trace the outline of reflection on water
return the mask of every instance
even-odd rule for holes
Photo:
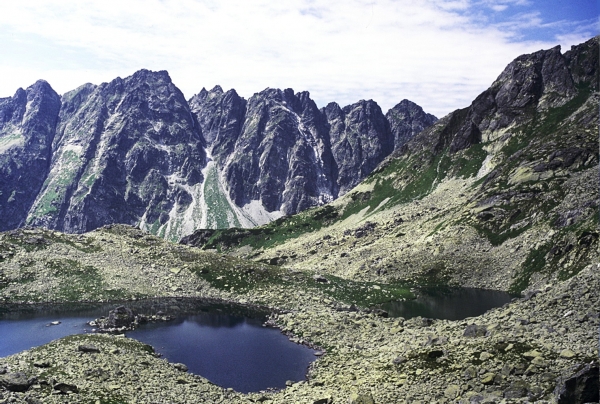
[[[470,288],[434,288],[420,290],[417,298],[413,300],[399,301],[395,301],[383,304],[378,307],[388,312],[391,317],[403,317],[407,319],[418,316],[438,319],[459,320],[480,315],[493,308],[498,307],[510,302],[512,296],[507,293],[501,291]]]
[[[276,329],[262,327],[260,320],[215,313],[202,313],[181,318],[174,322],[146,324],[126,335],[151,345],[172,362],[181,362],[186,364],[191,372],[201,375],[217,385],[229,387],[241,392],[259,391],[270,387],[283,389],[287,380],[298,381],[304,379],[308,367],[315,358],[314,351],[306,347],[292,343]]]

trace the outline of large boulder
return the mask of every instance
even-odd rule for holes
[[[15,392],[26,392],[37,379],[34,377],[29,377],[25,374],[21,372],[16,372],[14,373],[7,373],[0,376],[0,386],[4,387],[7,390]]]
[[[556,397],[559,404],[582,403],[596,403],[600,402],[599,363],[592,363],[585,366],[573,375],[567,378],[563,378],[556,387],[555,392]]]

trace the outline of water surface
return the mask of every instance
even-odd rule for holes
[[[194,314],[189,314],[189,302],[176,302],[180,306],[175,306],[171,302],[156,304],[143,303],[138,308],[139,312],[150,314],[171,310],[168,314],[176,317],[170,321],[144,324],[134,331],[126,332],[127,336],[151,345],[170,362],[184,363],[191,372],[202,376],[220,386],[243,392],[258,391],[270,388],[285,388],[287,382],[304,380],[310,363],[315,360],[314,350],[292,342],[277,329],[262,326],[262,318],[248,317],[238,314],[245,309],[232,310],[235,314],[229,314],[221,308],[196,310]],[[92,332],[92,328],[85,323],[107,314],[109,310],[115,308],[117,303],[81,310],[66,310],[62,307],[24,312],[4,312],[0,317],[0,357],[11,355],[69,335]],[[51,325],[52,321],[61,324]]]
[[[148,323],[125,335],[151,345],[172,362],[186,363],[190,372],[201,375],[216,384],[225,387],[230,387],[239,392],[246,392],[263,390],[269,387],[285,388],[287,380],[296,381],[304,380],[308,367],[316,358],[313,350],[301,345],[292,343],[277,329],[262,327],[261,320],[214,313],[203,313],[179,318],[168,323]]]
[[[425,288],[418,291],[416,300],[394,301],[382,304],[378,307],[388,312],[390,317],[403,317],[407,319],[418,316],[437,319],[458,320],[478,316],[493,308],[501,306],[511,301],[512,296],[505,292],[494,290],[471,288]]]

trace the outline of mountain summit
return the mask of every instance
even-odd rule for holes
[[[39,226],[79,234],[112,223],[131,224],[174,241],[198,228],[250,227],[332,201],[359,183],[398,145],[435,120],[413,104],[408,108],[418,112],[386,118],[375,101],[364,101],[342,108],[333,103],[320,110],[307,92],[296,93],[292,90],[266,89],[245,101],[233,89],[226,92],[218,85],[209,91],[204,89],[188,101],[166,73],[141,70],[130,76],[99,85],[86,84],[59,97],[46,82],[40,81],[25,90],[19,89],[14,97],[0,99],[0,213],[5,219],[0,224],[0,231],[27,225]],[[401,136],[392,131],[390,127],[403,127]]]

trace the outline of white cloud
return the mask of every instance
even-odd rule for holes
[[[375,99],[385,111],[406,97],[423,106],[426,111],[442,116],[454,109],[467,106],[476,95],[487,88],[511,60],[520,54],[554,46],[552,42],[512,42],[518,24],[531,23],[535,16],[518,21],[510,27],[481,26],[461,12],[475,4],[468,0],[437,1],[387,0],[292,0],[277,2],[264,0],[222,1],[164,0],[94,1],[88,0],[74,1],[40,0],[33,2],[3,2],[0,8],[0,39],[7,45],[0,60],[0,96],[7,96],[41,78],[46,79],[61,94],[86,82],[98,83],[129,75],[141,68],[169,71],[174,82],[188,98],[204,87],[211,88],[216,84],[235,89],[245,98],[267,87],[291,87],[298,91],[308,90],[320,107],[332,100],[344,105],[363,99]],[[487,1],[489,8],[521,4],[523,0]]]
[[[504,10],[508,9],[508,5],[504,4],[498,4],[494,5],[490,5],[490,8],[495,11],[497,12],[506,11]]]

